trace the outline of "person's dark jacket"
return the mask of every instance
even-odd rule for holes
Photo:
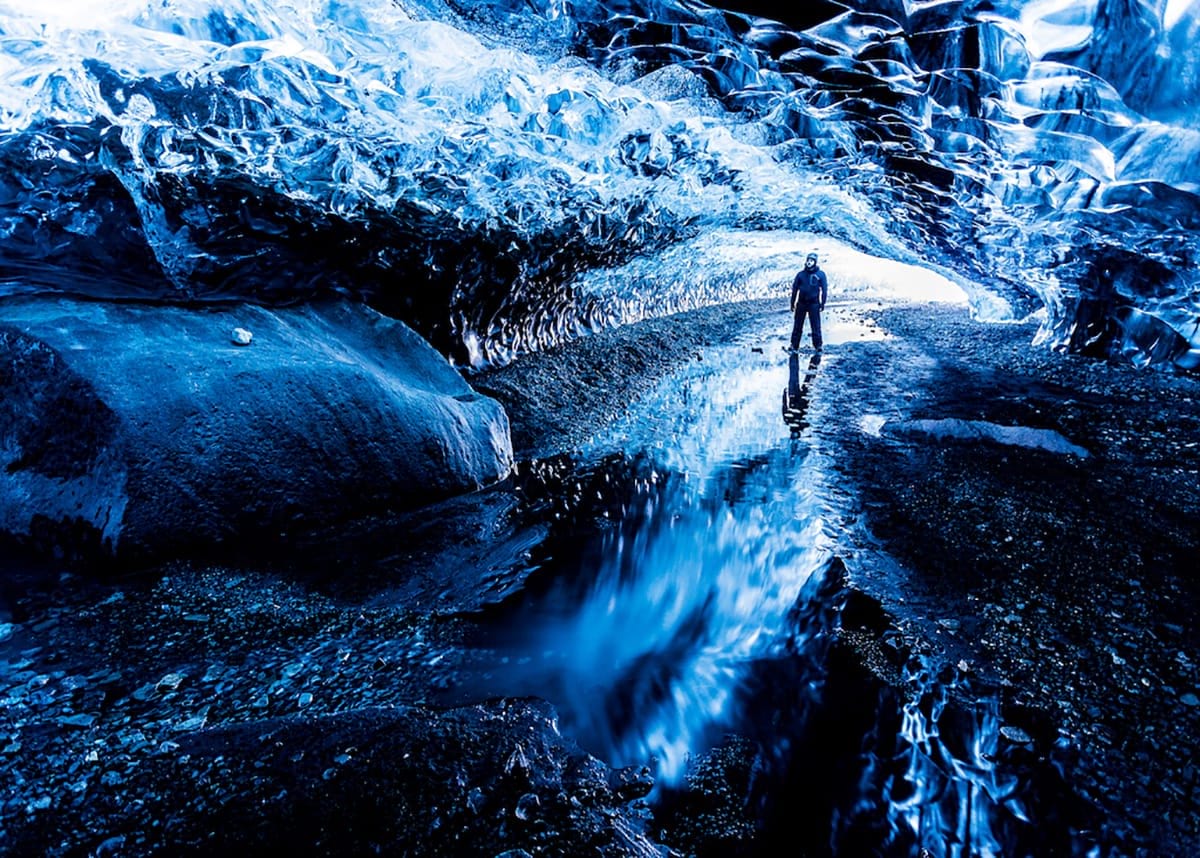
[[[827,296],[827,279],[825,273],[815,265],[812,269],[805,267],[796,276],[792,284],[791,306],[794,311],[797,306],[809,306],[815,304],[823,310]]]

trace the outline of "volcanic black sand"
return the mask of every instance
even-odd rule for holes
[[[745,799],[754,778],[754,742],[735,736],[697,762],[688,795],[652,825],[635,800],[649,788],[643,771],[608,771],[566,747],[540,703],[482,702],[444,711],[439,700],[470,656],[457,649],[481,609],[519,591],[549,504],[556,516],[573,514],[571,453],[684,361],[702,360],[706,348],[781,329],[788,311],[781,300],[714,307],[603,332],[468,378],[508,408],[520,466],[507,484],[419,512],[367,522],[333,522],[320,534],[295,534],[221,562],[193,560],[142,570],[9,569],[1,602],[0,810],[12,854],[145,854],[173,846],[198,855],[215,844],[252,851],[280,845],[338,855],[382,845],[402,854],[480,854],[521,848],[532,854],[569,854],[573,844],[603,855],[651,854],[654,841],[699,854],[772,854]],[[1071,801],[1083,799],[1106,828],[1110,854],[1200,855],[1196,748],[1200,724],[1195,567],[1200,499],[1200,380],[1060,354],[1032,345],[1036,324],[977,324],[960,306],[830,306],[830,319],[853,320],[873,336],[831,344],[810,386],[812,420],[845,502],[836,551],[845,589],[835,659],[844,670],[904,697],[903,666],[915,656],[946,668],[962,694],[986,686],[1000,696],[1007,740],[1062,769]],[[814,764],[812,796],[833,776]],[[786,354],[765,334],[757,356]],[[871,721],[848,707],[825,720]]]
[[[1081,755],[1072,788],[1099,806],[1125,844],[1137,844],[1153,855],[1200,855],[1200,694],[1197,661],[1197,549],[1200,542],[1200,379],[1067,355],[1033,345],[1037,324],[985,324],[955,305],[831,307],[831,313],[873,321],[888,337],[831,346],[809,394],[828,403],[815,430],[829,446],[852,509],[840,549],[850,588],[878,603],[884,615],[841,634],[857,659],[882,679],[896,682],[897,651],[924,653],[1001,690],[1004,713],[1043,749],[1057,741]],[[547,452],[614,413],[631,389],[625,380],[642,378],[677,360],[696,359],[695,347],[756,325],[766,329],[787,309],[775,301],[714,308],[604,334],[480,378],[478,383],[505,401],[524,452]],[[1053,432],[1083,452],[1056,452],[984,438],[950,437],[936,430],[954,419]]]

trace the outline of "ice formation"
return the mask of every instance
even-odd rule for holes
[[[540,1],[516,5],[499,0],[167,0],[69,4],[6,0],[0,17],[0,293],[53,291],[190,301],[237,296],[277,303],[334,292],[353,295],[409,322],[456,362],[481,365],[598,325],[687,305],[659,287],[695,278],[689,255],[671,249],[725,238],[731,260],[762,243],[752,233],[822,234],[873,256],[922,265],[969,290],[978,313],[1020,316],[1046,307],[1043,339],[1065,348],[1191,368],[1200,363],[1197,285],[1198,165],[1196,7],[1176,0],[1046,0],[1002,2],[881,0],[806,5],[788,21],[770,20],[762,3],[725,0],[725,11],[689,0]],[[730,275],[705,284],[704,300],[765,293],[776,283]]]

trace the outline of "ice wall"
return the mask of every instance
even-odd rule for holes
[[[794,21],[771,21],[755,3],[726,0],[727,11],[684,0],[510,3],[505,0],[171,0],[49,4],[8,0],[0,8],[0,294],[48,290],[187,301],[240,297],[280,303],[331,292],[354,295],[411,323],[454,360],[479,364],[546,344],[583,328],[676,307],[653,284],[681,282],[689,256],[672,249],[746,231],[824,234],[873,254],[922,264],[972,289],[977,309],[1002,306],[1019,316],[1047,306],[1045,340],[1078,350],[1186,366],[1197,364],[1197,166],[1195,10],[1185,4],[1126,1],[805,3]],[[587,285],[631,270],[655,274],[598,292]],[[729,278],[729,296],[746,294],[746,285]]]

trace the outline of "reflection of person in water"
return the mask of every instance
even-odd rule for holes
[[[789,378],[788,385],[783,394],[783,403],[782,408],[783,418],[790,428],[792,437],[797,438],[808,425],[806,417],[809,401],[809,387],[821,362],[821,352],[811,355],[803,381],[800,380],[799,363],[799,355],[793,352],[789,357]]]

